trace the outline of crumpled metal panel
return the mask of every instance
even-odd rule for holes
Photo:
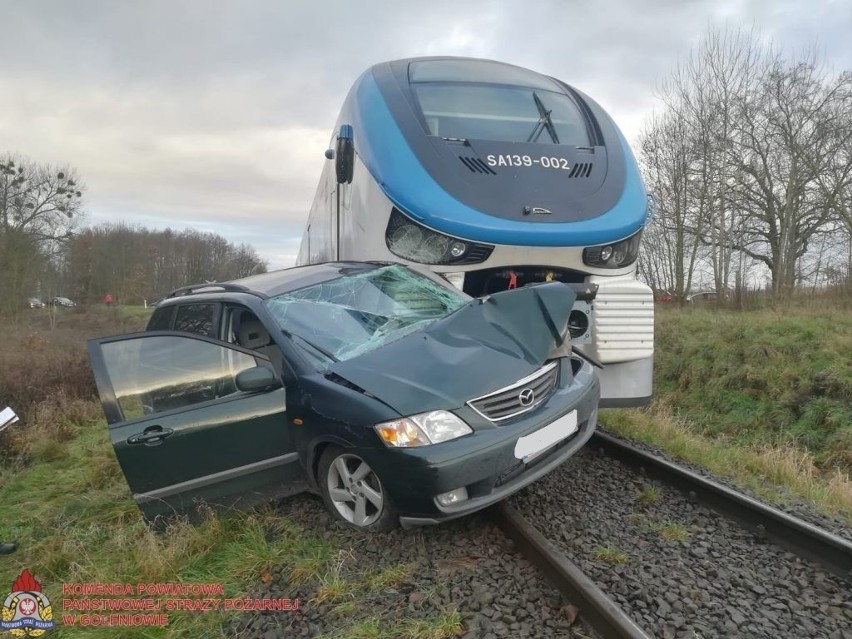
[[[575,300],[575,293],[566,285],[554,282],[502,292],[470,302],[454,313],[423,329],[349,360],[333,363],[330,370],[378,397],[403,415],[431,410],[461,408],[467,400],[506,386],[534,372],[563,345],[562,335]]]

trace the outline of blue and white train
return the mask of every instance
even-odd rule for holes
[[[334,260],[393,260],[426,265],[474,297],[538,281],[598,284],[597,296],[571,326],[578,348],[604,365],[600,372],[603,406],[628,406],[646,404],[652,393],[653,321],[653,292],[635,277],[640,238],[648,213],[648,198],[630,147],[610,117],[589,96],[558,80],[517,66],[480,59],[435,57],[398,60],[374,65],[358,79],[347,96],[334,131],[299,253],[299,265]]]

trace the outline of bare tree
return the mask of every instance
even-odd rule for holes
[[[822,68],[813,54],[791,63],[770,46],[763,45],[752,31],[712,31],[660,88],[665,112],[650,119],[642,138],[642,159],[650,191],[659,198],[660,221],[654,243],[645,253],[670,262],[669,269],[657,263],[654,271],[669,274],[679,293],[682,281],[688,290],[690,276],[684,270],[696,268],[695,256],[710,263],[716,287],[720,292],[729,288],[732,275],[740,288],[753,262],[761,263],[771,275],[773,290],[779,292],[795,285],[797,277],[824,260],[809,261],[809,268],[800,268],[800,262],[816,240],[842,220],[851,228],[849,196],[852,186],[852,73],[830,74]],[[683,248],[697,241],[704,249],[694,249],[687,264]]]
[[[652,221],[646,229],[642,248],[640,268],[652,288],[668,290],[677,298],[682,300],[690,288],[698,247],[694,231],[701,226],[701,219],[695,215],[690,194],[690,163],[694,153],[693,143],[685,126],[685,120],[670,113],[649,119],[640,142],[640,158],[654,205]]]
[[[38,284],[38,274],[60,247],[62,242],[69,238],[80,217],[82,196],[85,189],[71,168],[55,169],[47,165],[40,165],[15,155],[0,156],[0,267],[4,275],[0,284],[0,311],[12,311],[22,306],[30,289]]]
[[[744,241],[734,244],[735,248],[766,265],[772,274],[773,290],[778,292],[795,286],[798,261],[807,253],[810,241],[838,217],[839,201],[851,171],[848,148],[852,134],[852,124],[848,115],[852,106],[852,75],[845,73],[835,77],[828,77],[812,59],[789,66],[777,56],[763,72],[756,94],[736,97],[736,129],[729,160],[736,171],[738,203],[744,214]]]
[[[39,242],[66,238],[79,217],[82,195],[85,188],[78,180],[73,169],[65,168],[55,169],[47,165],[39,165],[16,156],[7,156],[0,160],[0,230],[25,232]]]

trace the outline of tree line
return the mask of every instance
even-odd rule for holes
[[[251,246],[233,244],[217,234],[188,230],[153,230],[121,223],[81,227],[83,198],[86,188],[72,168],[39,164],[16,154],[0,155],[0,314],[14,313],[23,308],[29,297],[65,296],[83,302],[99,301],[108,292],[117,302],[133,304],[158,298],[174,288],[191,283],[232,279],[266,271],[266,264]]]
[[[112,294],[118,302],[135,304],[160,298],[171,290],[187,284],[228,280],[266,272],[266,265],[251,246],[245,244],[235,245],[219,235],[191,230],[175,231],[168,229],[160,231],[122,224],[107,224],[85,229],[70,240],[63,267],[70,287],[79,298],[91,301],[100,299],[107,293]]]
[[[852,263],[852,71],[831,72],[820,63],[814,49],[794,59],[760,40],[757,33],[740,30],[713,30],[659,88],[664,109],[648,118],[639,142],[639,154],[651,200],[652,222],[646,227],[639,269],[650,286],[682,297],[695,288],[697,274],[705,270],[718,292],[743,287],[755,273],[764,275],[776,295],[804,283],[815,285],[850,282]]]

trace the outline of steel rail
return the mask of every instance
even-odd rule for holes
[[[816,562],[829,572],[852,583],[852,542],[779,510],[686,468],[645,451],[617,438],[597,431],[586,445],[590,447],[602,448],[607,455],[630,466],[640,468],[650,477],[661,480],[734,520],[745,528],[753,531],[799,556]]]
[[[546,538],[524,517],[505,500],[490,509],[491,516],[506,535],[513,540],[520,551],[533,565],[537,566],[566,599],[579,608],[580,616],[586,621],[605,639],[652,639],[634,621],[587,576]]]

